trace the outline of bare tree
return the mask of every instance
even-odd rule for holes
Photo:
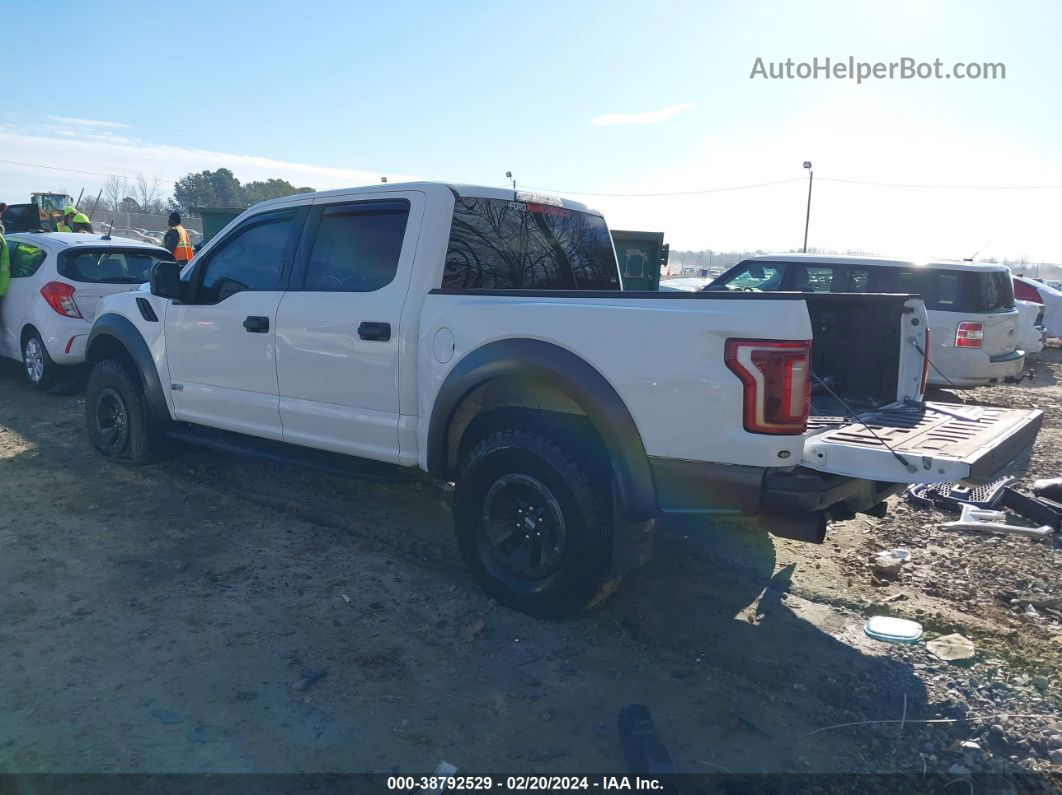
[[[129,186],[129,181],[125,178],[112,175],[104,185],[104,203],[108,210],[112,211],[117,213],[120,209],[122,201],[128,197],[130,191]]]
[[[160,188],[160,181],[156,178],[147,178],[141,172],[137,172],[136,182],[133,187],[132,196],[140,207],[142,212],[149,213],[161,213],[163,209],[162,192]]]

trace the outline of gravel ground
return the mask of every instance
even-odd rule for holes
[[[496,606],[478,591],[459,563],[446,493],[424,482],[370,485],[198,450],[151,467],[133,469],[103,461],[85,443],[80,394],[34,394],[7,365],[0,367],[0,760],[0,772],[429,772],[444,758],[471,772],[625,772],[615,730],[616,712],[627,703],[647,704],[680,769],[695,772],[1062,772],[1059,666],[1062,628],[1050,598],[1060,596],[1061,549],[1049,542],[940,531],[948,516],[897,501],[885,520],[858,519],[834,525],[824,546],[773,539],[753,525],[663,525],[652,565],[630,576],[607,604],[572,621],[540,622]],[[1062,472],[1062,350],[1053,347],[1037,358],[1034,380],[975,392],[967,400],[1043,408],[1049,417],[1023,479]],[[940,661],[922,644],[897,646],[866,639],[862,623],[876,613],[916,618],[926,626],[926,640],[957,631],[974,642],[978,654],[961,665]],[[897,581],[880,581],[868,564],[875,552],[899,546],[912,552]],[[1044,605],[1036,618],[1024,614],[1030,602]]]

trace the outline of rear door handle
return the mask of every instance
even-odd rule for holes
[[[260,316],[248,316],[243,322],[243,326],[249,333],[267,333],[269,329],[269,321],[268,317]]]
[[[389,341],[391,337],[391,327],[389,323],[383,322],[361,322],[358,328],[358,334],[361,339],[369,341]]]

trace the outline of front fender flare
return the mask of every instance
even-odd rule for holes
[[[86,348],[86,359],[93,363],[100,360],[100,356],[93,357],[93,343],[104,337],[113,338],[130,356],[143,386],[146,400],[153,416],[161,420],[171,419],[170,411],[156,366],[147,344],[140,332],[130,320],[123,316],[113,313],[106,313],[96,318],[91,329]]]
[[[584,411],[602,440],[610,456],[618,503],[625,517],[633,521],[647,520],[658,514],[655,488],[646,452],[638,429],[627,407],[610,383],[591,365],[575,354],[552,343],[530,339],[509,339],[489,343],[469,353],[451,370],[437,394],[431,413],[428,434],[428,470],[438,477],[450,479],[454,462],[448,461],[448,430],[456,409],[471,391],[490,380],[506,376],[518,376],[534,378],[564,393]]]

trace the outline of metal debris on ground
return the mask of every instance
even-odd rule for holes
[[[959,520],[942,524],[940,529],[953,530],[972,530],[1004,534],[1015,534],[1024,535],[1035,538],[1043,538],[1051,535],[1054,531],[1052,527],[1046,525],[1038,528],[1031,528],[1023,526],[1006,524],[1007,515],[1002,511],[988,510],[976,508],[972,505],[964,505]]]
[[[908,501],[921,507],[934,507],[957,512],[966,504],[981,508],[995,508],[1003,497],[1004,489],[1014,483],[1017,478],[1006,476],[980,486],[971,486],[958,482],[951,482],[924,484],[914,484],[908,487],[905,494]]]
[[[432,774],[431,778],[438,786],[425,788],[420,790],[421,795],[440,795],[446,788],[446,779],[452,778],[458,773],[458,767],[444,760],[441,760]]]
[[[916,643],[923,636],[923,629],[921,624],[911,620],[887,616],[872,616],[866,623],[864,629],[866,635],[873,639],[887,642],[902,643]]]

